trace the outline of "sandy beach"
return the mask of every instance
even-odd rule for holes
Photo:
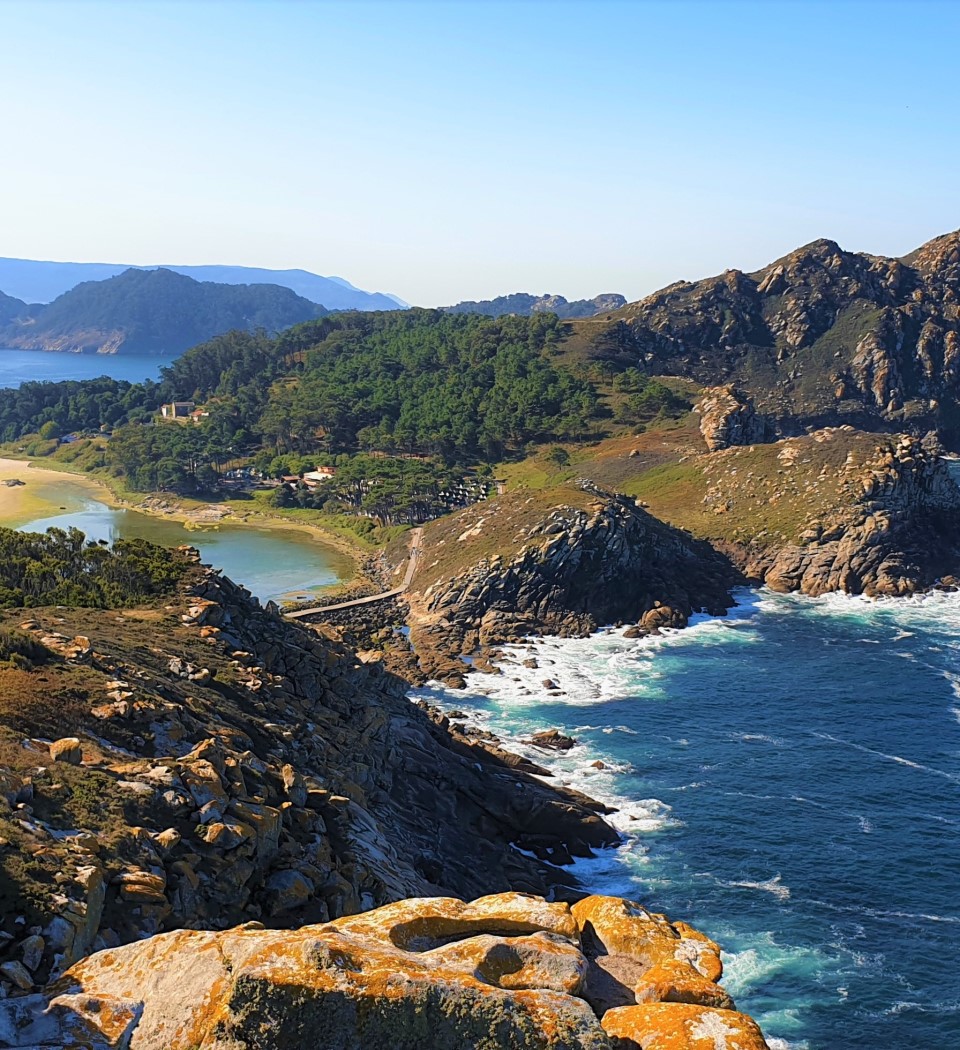
[[[26,461],[0,457],[0,526],[16,527],[37,518],[51,516],[61,512],[80,509],[90,499],[106,503],[115,503],[108,488],[98,481],[82,475],[38,468]],[[7,481],[20,480],[23,485],[8,485]]]

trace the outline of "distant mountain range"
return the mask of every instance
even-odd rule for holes
[[[562,319],[585,318],[620,309],[628,303],[624,296],[614,293],[606,293],[587,300],[568,301],[563,296],[555,295],[534,296],[528,293],[515,293],[490,300],[478,301],[463,301],[453,306],[441,308],[447,313],[477,313],[494,317],[509,315],[529,316],[535,313],[546,312],[554,313]]]
[[[0,347],[57,351],[176,355],[227,330],[264,328],[271,334],[304,321],[316,319],[329,312],[322,306],[276,284],[238,285],[202,282],[163,268],[151,270],[129,269],[105,280],[83,282],[48,304],[30,304],[0,292]]]
[[[192,266],[132,267],[122,264],[61,262],[0,258],[0,288],[8,295],[29,303],[48,303],[84,282],[105,280],[131,269],[151,270],[164,269],[190,277],[197,281],[209,281],[231,285],[272,284],[290,289],[302,297],[323,306],[328,310],[389,310],[408,307],[407,303],[395,296],[384,293],[362,291],[340,277],[325,277],[300,269],[283,270],[219,265]]]

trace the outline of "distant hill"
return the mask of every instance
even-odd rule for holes
[[[26,303],[0,291],[0,325],[4,324],[16,317],[25,313],[28,308]]]
[[[231,329],[253,330],[261,327],[272,334],[304,321],[316,319],[328,313],[323,307],[295,294],[289,288],[268,284],[235,285],[200,282],[167,269],[147,270],[129,269],[104,281],[86,281],[50,303],[29,305],[0,294],[0,345],[11,348],[109,353],[176,354]]]
[[[535,313],[551,312],[563,319],[590,317],[622,308],[628,302],[624,296],[614,293],[607,293],[588,300],[567,301],[564,297],[556,295],[535,296],[528,293],[516,293],[483,301],[463,301],[453,306],[441,308],[447,313],[475,313],[493,317],[508,315],[529,316]]]
[[[125,264],[59,262],[0,258],[0,286],[7,294],[31,303],[49,303],[82,282],[107,280],[130,269],[166,269],[199,280],[235,285],[271,284],[289,288],[302,297],[332,310],[350,309],[371,310],[390,310],[408,306],[403,300],[389,294],[362,291],[340,277],[323,277],[301,269],[282,270],[220,265],[196,266],[132,267]]]

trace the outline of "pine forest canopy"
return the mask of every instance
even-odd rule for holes
[[[47,434],[113,428],[103,463],[124,472],[133,488],[187,490],[210,485],[223,462],[258,452],[267,459],[286,454],[334,455],[363,452],[432,456],[449,465],[491,463],[521,452],[529,442],[582,440],[607,410],[590,375],[565,366],[558,357],[567,327],[551,314],[496,319],[416,309],[381,313],[340,313],[302,324],[271,338],[263,332],[231,332],[191,349],[164,370],[161,383],[134,384],[108,379],[52,384],[27,383],[16,390],[0,391],[0,438],[8,442],[48,427]],[[636,420],[687,407],[669,389],[637,373],[628,384],[627,410]],[[193,401],[210,413],[201,426],[141,426],[154,420],[160,405],[170,400]]]
[[[50,529],[44,534],[24,533],[0,527],[0,608],[39,605],[57,605],[108,608],[128,606],[157,595],[169,593],[183,574],[188,563],[180,554],[139,539],[119,540],[110,548],[86,541],[83,533],[76,529]]]

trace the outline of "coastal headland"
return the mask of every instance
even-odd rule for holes
[[[612,623],[637,640],[684,628],[697,613],[723,614],[746,583],[784,592],[900,597],[957,584],[960,493],[943,452],[955,437],[951,394],[956,338],[951,292],[956,234],[901,262],[856,256],[820,241],[751,276],[731,272],[581,321],[547,316],[492,318],[428,311],[320,318],[275,337],[233,333],[187,352],[171,368],[161,395],[146,386],[125,388],[108,424],[83,387],[0,397],[0,423],[13,446],[89,477],[3,460],[1,520],[17,525],[89,499],[207,528],[243,523],[290,529],[348,521],[338,542],[375,559],[367,591],[314,600],[295,623],[186,549],[85,547],[69,534],[32,541],[8,533],[0,637],[0,836],[5,880],[2,1032],[11,1046],[259,1046],[301,1030],[334,1046],[359,1046],[390,1031],[384,1046],[413,1047],[428,1023],[442,1046],[574,1046],[753,1050],[764,1038],[721,987],[717,947],[703,934],[621,898],[586,898],[570,867],[622,842],[613,807],[564,786],[533,758],[513,755],[492,735],[407,697],[412,682],[465,687],[472,671],[496,671],[501,647],[538,634],[581,639]],[[173,999],[164,974],[197,965],[201,975]],[[542,679],[545,702],[563,695],[555,680]],[[133,988],[145,965],[155,985]],[[556,732],[547,747],[574,743]]]

